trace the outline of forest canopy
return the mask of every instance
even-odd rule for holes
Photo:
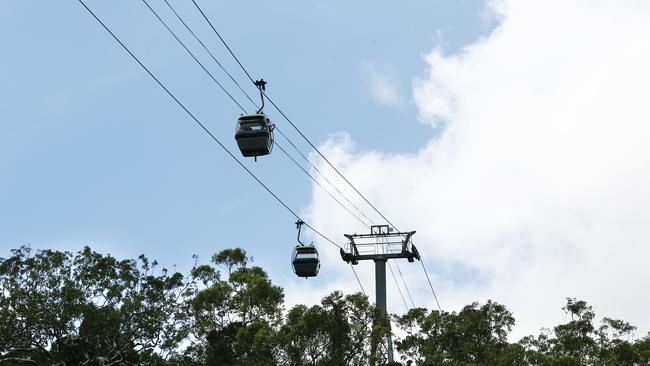
[[[170,271],[142,255],[134,259],[120,259],[85,248],[75,253],[50,250],[36,250],[23,246],[10,252],[8,257],[0,259],[0,365],[361,365],[387,365],[386,337],[392,334],[399,365],[568,365],[650,365],[650,335],[638,337],[634,326],[622,320],[607,318],[598,319],[592,307],[582,300],[569,298],[562,309],[570,320],[514,342],[508,338],[516,320],[506,306],[492,301],[482,304],[474,303],[452,312],[415,308],[402,315],[391,315],[391,328],[379,321],[374,305],[362,293],[346,294],[336,291],[323,298],[318,306],[297,305],[287,309],[284,302],[284,290],[273,283],[263,269],[253,265],[246,252],[240,248],[226,249],[212,256],[210,264],[195,264],[188,273]]]

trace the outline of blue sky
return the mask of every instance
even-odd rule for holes
[[[647,269],[650,235],[650,111],[646,105],[650,89],[650,3],[633,0],[502,0],[480,1],[411,1],[399,3],[365,1],[199,2],[254,77],[268,80],[268,92],[287,114],[399,228],[418,230],[414,240],[424,255],[444,309],[457,309],[470,302],[491,299],[509,306],[518,322],[515,337],[562,321],[565,297],[578,297],[594,305],[599,314],[632,322],[643,336],[650,327],[650,295],[637,289],[650,287],[650,273]],[[354,279],[335,249],[308,233],[320,248],[323,265],[319,277],[307,281],[294,277],[288,261],[295,242],[295,220],[194,124],[75,1],[59,3],[4,0],[0,6],[0,204],[0,257],[19,245],[77,251],[84,245],[123,258],[145,254],[167,267],[188,268],[195,253],[204,261],[223,248],[243,246],[286,292],[288,303],[314,303],[334,289],[358,290]],[[235,152],[234,128],[239,112],[139,1],[88,1],[89,5],[214,134]],[[244,162],[288,204],[341,244],[345,232],[364,231],[276,149],[271,156]],[[233,75],[254,94],[254,90],[188,0],[172,2]],[[161,0],[146,0],[166,18],[215,75],[245,105],[245,99],[174,19]],[[418,305],[435,306],[421,269],[405,263],[401,268]],[[265,111],[307,154],[310,150],[272,108]],[[359,265],[359,275],[371,297],[374,277],[372,263]],[[405,310],[389,277],[389,311]]]
[[[295,240],[294,219],[208,139],[98,25],[78,2],[31,2],[8,0],[0,4],[0,38],[4,51],[0,63],[0,224],[0,255],[7,255],[10,249],[28,243],[34,247],[79,250],[83,245],[124,258],[144,253],[166,265],[188,266],[194,253],[204,260],[224,247],[241,246],[272,274],[282,277],[290,273],[289,256]],[[489,31],[482,17],[483,1],[411,1],[403,3],[368,1],[351,2],[341,1],[204,1],[200,4],[254,77],[267,79],[269,94],[316,144],[324,142],[330,134],[346,131],[353,137],[359,149],[401,153],[417,151],[436,131],[416,121],[416,108],[410,104],[411,80],[425,72],[423,56],[438,43],[451,53]],[[115,32],[231,150],[236,151],[233,133],[238,110],[161,26],[140,1],[91,1],[87,3]],[[295,210],[302,210],[310,201],[312,183],[277,150],[272,156],[245,162]],[[188,1],[172,1],[231,73],[255,95],[247,80]],[[150,0],[220,81],[242,102],[246,100],[174,19],[161,0]],[[371,70],[389,74],[403,101],[397,108],[378,103],[369,92]],[[275,111],[267,108],[268,115],[287,132],[291,130]],[[294,138],[304,152],[309,152],[304,142]],[[332,232],[326,234],[341,240],[343,233]]]

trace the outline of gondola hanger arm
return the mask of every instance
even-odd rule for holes
[[[254,82],[254,85],[259,89],[260,93],[261,103],[261,107],[258,109],[257,114],[263,113],[264,103],[264,91],[266,90],[266,86],[267,82],[263,79],[261,79]]]
[[[298,234],[297,239],[299,244],[304,245],[301,241],[300,238],[301,228],[304,223],[303,221],[299,219],[296,223],[297,228],[298,230]]]

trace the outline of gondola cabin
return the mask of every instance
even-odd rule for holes
[[[320,267],[319,255],[317,249],[312,245],[297,245],[293,252],[292,261],[293,269],[297,276],[302,277],[314,277],[318,274]]]
[[[239,149],[244,157],[254,157],[267,155],[271,152],[273,143],[273,125],[265,114],[259,113],[260,114],[241,115],[238,120],[237,124],[237,128],[235,136]]]

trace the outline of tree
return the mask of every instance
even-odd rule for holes
[[[283,289],[274,284],[262,268],[254,266],[244,250],[237,248],[223,250],[213,256],[210,264],[195,264],[188,275],[157,268],[158,263],[140,255],[137,259],[120,260],[85,248],[77,253],[43,250],[34,251],[25,246],[11,251],[9,258],[0,258],[0,366],[37,365],[186,365],[191,366],[226,365],[288,365],[292,366],[351,365],[400,365],[387,362],[386,338],[393,332],[364,294],[345,294],[335,291],[313,306],[297,305],[285,312]],[[395,343],[405,365],[498,366],[650,365],[650,334],[635,340],[635,327],[627,322],[606,317],[597,323],[595,311],[585,301],[569,298],[563,310],[569,318],[567,322],[512,343],[507,340],[515,320],[506,307],[491,301],[484,304],[472,303],[455,313],[417,308],[394,318],[393,326],[401,331]]]
[[[321,304],[310,307],[303,305],[297,305],[290,309],[287,315],[285,324],[281,327],[279,339],[283,355],[282,362],[291,365],[368,365],[371,359],[376,358],[371,351],[371,343],[375,319],[375,308],[370,305],[366,296],[359,293],[346,295],[336,291],[322,299]]]
[[[581,300],[571,299],[567,299],[567,305],[562,309],[572,318],[568,323],[558,325],[554,328],[555,338],[552,342],[554,346],[553,349],[555,354],[562,357],[563,364],[585,364],[593,362],[596,358],[597,345],[593,337],[595,329],[593,322],[595,315],[591,306]]]
[[[628,342],[636,328],[628,323],[621,320],[617,320],[605,317],[602,321],[602,325],[596,330],[596,340],[598,349],[596,358],[600,364],[633,365],[640,359],[634,349],[634,345]]]
[[[24,362],[47,360],[47,364],[58,363],[62,364],[119,363],[126,365],[149,360],[155,360],[174,349],[182,339],[174,322],[180,296],[185,284],[180,273],[169,274],[164,268],[156,275],[156,262],[151,263],[143,255],[136,260],[119,260],[92,251],[87,247],[77,253],[43,250],[33,253],[29,247],[24,246],[13,251],[9,258],[0,258],[0,317],[3,321],[0,330],[0,359],[14,359],[17,351]]]
[[[396,342],[397,348],[402,354],[402,359],[406,362],[414,362],[420,365],[519,365],[524,351],[520,348],[509,345],[507,337],[514,323],[514,319],[509,311],[502,305],[489,301],[481,306],[477,303],[466,306],[458,313],[443,312],[434,310],[430,312],[420,308],[412,309],[405,315],[397,318],[397,324],[406,332],[406,336]]]
[[[634,344],[633,349],[637,356],[637,365],[650,365],[650,331],[644,338],[640,339]]]
[[[264,270],[258,266],[248,267],[250,260],[242,249],[225,249],[212,257],[212,262],[223,269],[228,273],[227,279],[223,279],[217,268],[207,265],[196,266],[192,271],[192,286],[187,294],[187,303],[185,308],[189,315],[190,323],[188,330],[189,339],[193,346],[189,348],[195,360],[204,360],[209,365],[233,364],[242,365],[273,365],[278,348],[274,345],[275,330],[282,320],[282,315],[284,296],[282,288],[273,284]]]
[[[584,301],[571,298],[567,298],[567,305],[561,309],[572,319],[566,323],[558,325],[551,331],[546,329],[538,337],[526,336],[518,343],[524,348],[526,364],[531,365],[569,366],[576,365],[646,365],[650,362],[647,338],[641,339],[634,343],[631,341],[635,327],[626,322],[605,317],[601,320],[601,325],[597,327],[594,320],[596,316],[592,308]]]

